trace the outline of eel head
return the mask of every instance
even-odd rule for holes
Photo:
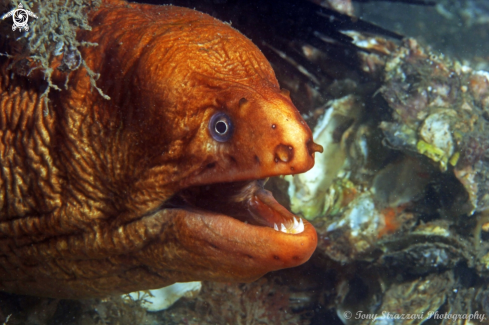
[[[140,252],[140,257],[156,274],[165,269],[166,276],[174,281],[210,280],[219,281],[252,281],[270,271],[300,265],[309,259],[317,244],[317,235],[312,225],[281,206],[263,186],[268,177],[305,172],[314,166],[314,154],[323,148],[313,142],[311,131],[293,104],[286,90],[281,90],[270,65],[258,48],[248,39],[228,25],[201,13],[179,7],[179,15],[171,20],[177,22],[162,33],[154,32],[163,28],[152,22],[146,31],[156,36],[150,41],[140,34],[144,44],[135,46],[146,49],[139,57],[138,68],[130,80],[137,80],[139,92],[132,104],[137,110],[126,123],[139,134],[147,135],[141,142],[146,149],[142,155],[151,163],[133,188],[134,198],[142,198],[132,203],[140,208],[148,199],[148,189],[172,194],[155,206],[142,208],[140,215],[147,215],[150,209],[152,217],[170,220],[158,238]],[[132,34],[127,31],[118,38],[125,44],[126,34]],[[141,23],[136,31],[141,31]]]

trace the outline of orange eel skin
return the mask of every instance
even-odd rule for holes
[[[314,165],[314,153],[323,149],[312,141],[311,132],[285,91],[281,90],[271,67],[260,51],[251,41],[228,25],[200,12],[178,7],[132,4],[108,0],[88,17],[93,30],[77,33],[78,39],[98,43],[96,47],[83,48],[82,54],[88,66],[102,75],[96,83],[112,100],[103,99],[93,87],[84,67],[71,72],[67,91],[63,86],[67,73],[55,70],[52,81],[64,90],[50,92],[48,108],[41,96],[46,83],[38,69],[26,77],[13,74],[8,68],[12,58],[1,58],[0,140],[0,289],[13,293],[65,298],[99,297],[161,287],[177,282],[201,280],[244,282],[252,281],[271,271],[300,265],[309,259],[317,244],[316,230],[304,219],[303,226],[263,188],[264,179],[271,176],[304,172]]]

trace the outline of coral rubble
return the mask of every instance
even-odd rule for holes
[[[265,277],[253,283],[247,284],[203,283],[201,294],[191,301],[187,301],[181,304],[177,303],[174,308],[160,314],[161,320],[164,324],[187,324],[191,325],[224,324],[276,324],[299,325],[309,324],[308,318],[292,311],[290,303],[290,289],[272,277]]]
[[[479,71],[421,45],[412,38],[397,45],[386,40],[378,41],[373,36],[350,34],[355,36],[357,45],[372,50],[368,53],[359,53],[359,67],[378,86],[376,90],[335,99],[326,104],[323,117],[318,117],[315,133],[318,143],[326,147],[326,155],[318,160],[314,169],[304,174],[288,178],[292,209],[312,221],[319,233],[318,254],[347,266],[365,262],[369,270],[358,270],[359,274],[368,274],[369,292],[365,298],[347,303],[342,297],[360,294],[349,284],[346,294],[338,295],[335,307],[345,324],[352,323],[340,315],[346,310],[353,312],[367,309],[376,314],[393,311],[414,314],[425,314],[422,318],[401,324],[420,324],[430,317],[427,312],[448,310],[460,312],[460,298],[474,311],[481,307],[482,293],[486,288],[489,267],[488,216],[488,133],[489,73]],[[473,292],[472,299],[452,296],[453,289]],[[467,272],[474,278],[472,284],[463,283],[460,272]],[[361,324],[382,324],[387,321],[380,316],[375,319],[365,320]],[[353,279],[346,277],[338,286],[338,292],[342,291]],[[357,81],[356,89],[369,86]]]

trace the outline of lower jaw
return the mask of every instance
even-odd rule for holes
[[[303,230],[299,232],[281,231],[281,223],[289,225],[294,216],[278,203],[269,192],[252,184],[241,184],[250,190],[248,194],[222,208],[222,212],[203,209],[202,205],[188,204],[184,206],[164,208],[155,213],[154,218],[164,219],[164,227],[158,237],[153,240],[138,259],[149,265],[155,264],[150,268],[158,272],[162,265],[171,266],[172,273],[179,274],[175,281],[180,282],[200,280],[242,282],[253,281],[268,272],[300,265],[310,258],[317,245],[317,235],[313,225],[303,220]],[[167,254],[166,239],[170,241],[172,254]],[[210,197],[214,199],[209,203],[213,208],[217,202],[215,196]],[[230,208],[238,209],[232,217],[228,212]],[[182,197],[174,203],[189,203]],[[188,195],[195,192],[191,191],[183,194]],[[278,230],[273,228],[276,223]]]
[[[215,214],[198,210],[190,211],[183,222],[179,222],[180,226],[186,225],[182,228],[177,231],[187,235],[192,234],[189,238],[192,242],[183,245],[193,252],[192,256],[198,256],[215,262],[219,261],[219,268],[227,272],[231,270],[234,275],[238,275],[243,281],[251,281],[268,272],[284,268],[297,266],[307,261],[315,250],[317,243],[317,235],[313,226],[308,221],[303,221],[304,228],[302,232],[293,234],[293,233],[278,231],[270,227],[253,225],[222,214]]]

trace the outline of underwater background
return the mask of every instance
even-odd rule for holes
[[[0,292],[0,319],[7,324],[121,325],[144,324],[383,324],[489,324],[489,173],[489,71],[489,2],[482,0],[388,1],[353,1],[343,0],[315,1],[332,11],[322,16],[305,1],[163,1],[153,0],[153,4],[173,4],[201,10],[229,23],[252,40],[270,60],[281,86],[290,91],[292,100],[313,131],[315,141],[324,147],[324,154],[316,154],[316,166],[305,174],[270,179],[266,186],[281,204],[312,223],[318,232],[318,247],[310,260],[300,267],[273,272],[252,283],[240,284],[203,282],[200,290],[190,292],[166,310],[149,313],[145,308],[145,292],[136,298],[112,297],[105,299],[65,300],[20,296]],[[2,14],[18,3],[0,1]],[[82,5],[83,1],[73,1],[73,8]],[[360,18],[350,19],[333,11]]]

